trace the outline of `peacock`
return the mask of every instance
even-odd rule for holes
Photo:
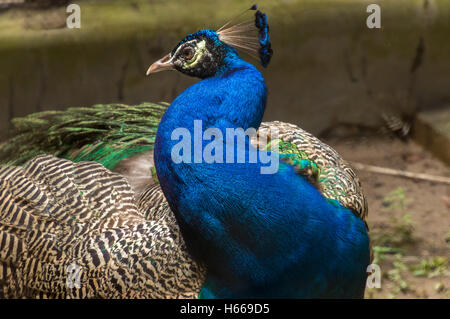
[[[367,223],[367,204],[358,178],[352,168],[330,147],[295,125],[281,122],[261,123],[266,103],[267,88],[262,74],[251,64],[242,59],[236,49],[242,49],[257,53],[263,68],[269,64],[272,54],[267,17],[254,6],[255,21],[216,30],[204,29],[186,36],[170,53],[150,66],[146,74],[173,69],[202,80],[181,93],[172,103],[145,103],[134,106],[114,104],[37,113],[14,120],[15,134],[0,146],[0,214],[0,297],[85,298],[94,297],[117,298],[237,298],[244,297],[281,298],[363,298],[367,275],[366,269],[371,259]],[[231,161],[217,150],[228,148],[231,141],[225,138],[227,129],[244,130],[257,128],[256,136],[241,134],[243,145],[232,145]],[[203,123],[199,133],[214,132],[214,162],[195,160],[211,145],[195,139],[198,122]],[[177,141],[173,139],[173,132],[181,127],[195,147],[192,154],[172,154]],[[275,159],[279,170],[271,174],[261,174],[262,162],[240,161],[237,157],[242,150],[244,158],[268,156]],[[256,30],[257,37],[247,35]]]

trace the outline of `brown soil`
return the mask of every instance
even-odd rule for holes
[[[450,185],[371,173],[359,170],[358,174],[361,180],[369,205],[368,223],[370,228],[370,235],[374,246],[394,248],[394,251],[378,255],[375,262],[380,266],[382,275],[381,288],[366,288],[366,298],[450,298],[450,272],[448,266],[450,251]],[[325,141],[336,149],[346,160],[361,163],[409,171],[450,177],[450,168],[444,164],[413,142],[408,142],[382,137],[346,139],[330,139]]]

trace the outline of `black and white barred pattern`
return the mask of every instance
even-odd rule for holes
[[[0,168],[0,298],[196,298],[205,277],[205,270],[188,255],[179,231],[170,221],[172,217],[164,217],[165,212],[171,213],[169,207],[160,206],[163,213],[145,213],[152,203],[142,199],[136,205],[135,194],[122,176],[111,172],[99,164],[92,162],[75,163],[50,156],[38,156],[30,161],[23,167],[4,166]],[[73,278],[71,269],[76,268],[78,278]],[[156,198],[160,191],[156,190]],[[148,200],[156,199],[150,196]]]

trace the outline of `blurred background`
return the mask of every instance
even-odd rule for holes
[[[450,250],[450,15],[450,0],[398,0],[394,1],[356,0],[258,0],[259,8],[268,14],[274,56],[267,69],[261,69],[267,81],[269,96],[264,120],[279,120],[296,124],[327,142],[356,167],[369,202],[369,222],[376,260],[383,273],[381,288],[367,289],[365,298],[450,298],[450,276],[448,265]],[[0,0],[0,139],[5,140],[11,128],[10,119],[39,111],[117,102],[128,104],[144,102],[172,101],[182,90],[196,81],[177,72],[166,72],[145,78],[145,72],[150,64],[168,53],[185,35],[203,28],[217,29],[253,3],[248,1],[234,0],[221,1],[207,0],[177,1],[161,0]],[[369,29],[366,24],[368,4],[377,3],[381,9],[381,28]],[[66,9],[73,2],[81,7],[81,28],[68,29],[66,21],[70,14]]]

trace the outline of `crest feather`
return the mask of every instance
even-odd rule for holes
[[[256,10],[255,15],[255,20],[242,22],[231,26],[225,29],[232,21],[244,14],[247,10],[235,18],[228,22],[218,30],[216,31],[221,41],[235,48],[243,50],[248,54],[256,58],[257,53],[261,64],[264,68],[268,65],[273,54],[273,51],[271,47],[269,32],[269,28],[266,15],[257,9],[257,5],[255,4],[248,10]]]

